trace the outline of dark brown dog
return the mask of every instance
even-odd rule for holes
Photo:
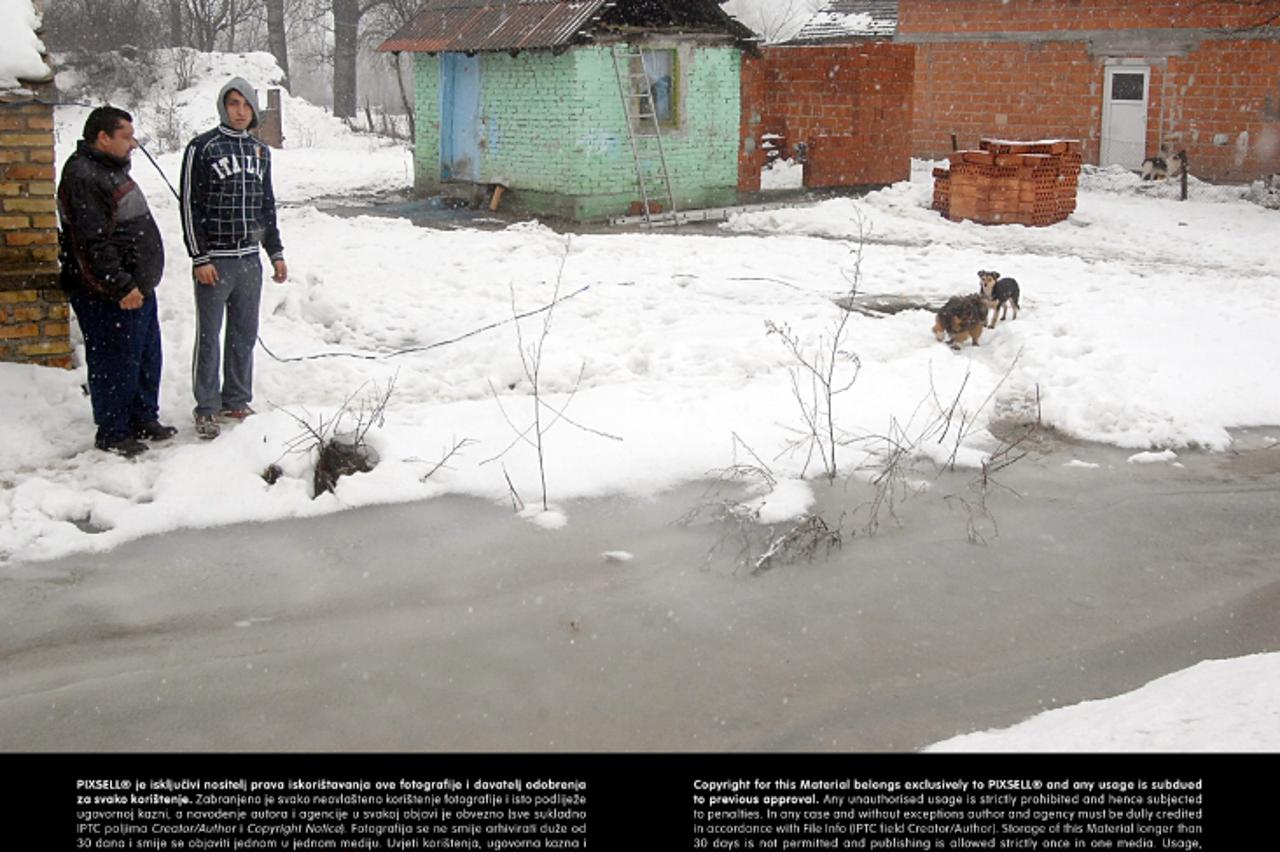
[[[949,335],[948,345],[958,350],[964,340],[971,339],[974,346],[978,346],[987,316],[987,302],[981,295],[973,294],[964,296],[954,296],[937,312],[933,330],[937,340],[942,341],[945,335]]]
[[[1013,306],[1015,320],[1019,310],[1020,287],[1015,279],[1006,277],[1002,278],[998,271],[978,271],[981,293],[991,311],[988,327],[994,329],[997,323],[997,313],[1000,319],[1006,319],[1009,305]]]

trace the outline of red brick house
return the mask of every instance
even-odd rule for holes
[[[954,132],[961,148],[976,147],[980,137],[1081,139],[1085,163],[1120,164],[1135,169],[1163,144],[1188,151],[1191,173],[1206,179],[1245,181],[1280,170],[1280,0],[899,0],[895,42],[915,47],[912,153],[923,158],[949,153]]]
[[[1082,140],[1085,163],[1138,166],[1165,144],[1172,151],[1186,149],[1195,175],[1223,181],[1246,181],[1280,170],[1280,0],[834,0],[828,0],[792,43],[828,48],[887,40],[914,51],[911,154],[934,159],[951,151],[953,133],[960,148],[973,148],[985,136],[1027,139],[1069,138]]]

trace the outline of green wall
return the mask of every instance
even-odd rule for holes
[[[440,145],[441,141],[440,104],[440,56],[419,53],[414,55],[413,72],[415,95],[415,151],[414,155],[415,191],[423,195],[433,194],[440,187]]]
[[[557,56],[550,52],[494,53],[481,55],[481,182],[503,181],[511,188],[503,204],[538,212],[589,220],[624,213],[640,198],[612,56],[608,47],[575,48]],[[707,47],[656,40],[645,46],[656,49],[675,48],[678,53],[680,127],[664,129],[663,142],[678,207],[688,209],[732,203],[736,197],[740,112],[740,51],[733,47]],[[424,194],[440,188],[440,57],[419,54],[415,63],[418,133],[416,153],[416,189]],[[657,161],[656,141],[638,137],[643,159]]]

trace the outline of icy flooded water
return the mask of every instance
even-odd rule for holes
[[[492,502],[453,497],[259,525],[180,531],[129,543],[107,553],[15,565],[0,585],[0,748],[14,750],[911,750],[965,731],[1011,724],[1045,709],[1117,694],[1201,660],[1280,649],[1278,429],[1237,433],[1233,452],[1152,458],[1113,448],[1040,438],[1029,456],[1002,473],[981,514],[971,472],[943,476],[899,508],[900,528],[884,514],[878,535],[851,534],[866,520],[866,507],[844,519],[844,546],[829,555],[756,573],[736,566],[738,531],[712,523],[673,523],[700,503],[704,486],[689,486],[650,500],[611,498],[567,504],[574,523],[560,530],[539,529]],[[863,483],[815,484],[816,509],[832,524],[871,496]],[[970,517],[986,545],[968,542]]]

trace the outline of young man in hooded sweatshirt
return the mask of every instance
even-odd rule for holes
[[[257,337],[262,274],[259,250],[264,247],[273,265],[273,280],[280,283],[288,279],[277,222],[268,147],[248,133],[259,123],[255,89],[243,78],[233,78],[220,91],[217,104],[221,124],[191,141],[185,151],[181,175],[181,211],[185,241],[192,260],[197,312],[197,333],[193,364],[196,433],[207,440],[219,436],[221,417],[239,421],[252,414],[253,355]],[[225,315],[226,347],[220,345]]]

